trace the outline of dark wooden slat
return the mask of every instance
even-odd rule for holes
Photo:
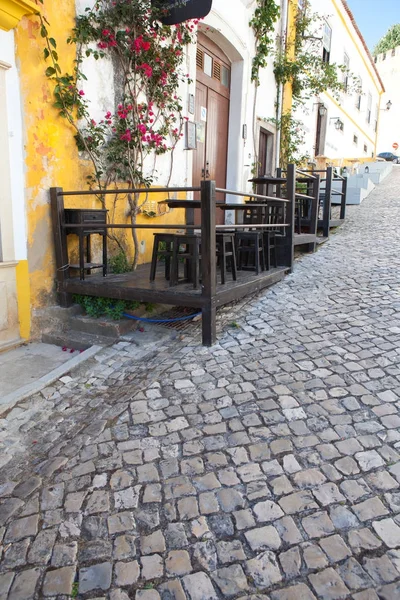
[[[163,193],[186,192],[199,192],[201,188],[197,187],[176,187],[172,188],[164,187],[158,188],[134,188],[107,190],[93,190],[71,191],[63,191],[59,192],[59,195],[66,196],[99,195],[110,195],[142,193]],[[58,188],[56,189],[62,190],[62,188]]]
[[[62,227],[64,220],[64,203],[62,195],[62,188],[52,187],[50,190],[50,197],[52,224],[55,250],[56,273],[58,302],[63,307],[69,307],[72,303],[72,297],[64,290],[64,283],[69,279],[69,271],[68,254],[66,234]]]
[[[229,289],[223,289],[223,285],[218,287],[216,298],[216,305],[220,306],[239,299],[250,294],[255,293],[278,282],[284,278],[285,274],[291,270],[287,267],[280,267],[269,271],[263,271],[258,275],[253,275],[253,278],[242,283],[238,280],[237,284]]]
[[[297,246],[306,244],[311,245],[315,245],[317,238],[316,234],[305,233],[303,234],[295,234],[294,237],[294,246]]]
[[[323,209],[323,236],[327,238],[329,237],[330,224],[331,206],[332,183],[333,169],[332,167],[328,167],[326,172],[325,195]]]
[[[346,215],[346,210],[347,192],[348,180],[347,178],[343,178],[342,193],[342,197],[340,215],[340,219],[344,220]]]
[[[202,283],[202,295],[205,301],[205,304],[202,310],[202,333],[203,345],[208,346],[212,346],[216,341],[216,241],[216,193],[215,182],[211,181],[201,181],[201,223]]]
[[[289,225],[286,235],[287,240],[286,253],[287,264],[292,272],[294,263],[294,238],[295,216],[295,198],[296,178],[295,165],[288,165],[287,178],[287,196],[290,201],[287,211],[286,219]]]

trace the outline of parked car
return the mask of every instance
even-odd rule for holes
[[[399,164],[400,162],[400,157],[396,156],[394,153],[390,152],[385,152],[378,154],[378,158],[381,158],[385,160],[386,161],[395,162],[393,163]]]

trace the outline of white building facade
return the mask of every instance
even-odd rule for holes
[[[400,156],[400,88],[399,83],[400,73],[400,46],[375,56],[376,66],[385,86],[385,92],[382,98],[379,124],[377,152],[391,152]],[[390,109],[387,108],[389,102]]]
[[[318,35],[323,39],[321,53],[324,61],[347,66],[351,75],[347,80],[349,92],[340,94],[340,98],[336,98],[328,91],[308,101],[303,110],[297,112],[296,117],[303,121],[306,134],[303,151],[312,159],[319,158],[328,163],[340,166],[373,158],[377,152],[377,136],[381,98],[384,88],[372,58],[350,10],[344,0],[310,0],[311,10],[323,17],[322,28]],[[340,77],[346,82],[346,74],[339,73]],[[354,92],[355,82],[361,93]]]

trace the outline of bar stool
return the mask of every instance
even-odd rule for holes
[[[183,259],[185,274],[184,279],[187,281],[192,281],[194,289],[199,288],[200,254],[200,250],[201,236],[194,234],[176,234],[174,238],[170,277],[170,286],[178,285],[179,281],[179,264]]]
[[[237,277],[236,249],[235,244],[235,232],[225,232],[223,233],[217,233],[216,236],[217,254],[221,271],[221,284],[225,284],[228,262],[229,261],[233,280],[236,281]]]
[[[168,233],[155,233],[154,236],[150,276],[150,280],[152,283],[155,279],[158,259],[164,256],[165,264],[165,278],[170,281],[171,269],[171,261],[173,257],[173,249],[176,235]]]
[[[237,266],[238,270],[252,270],[259,274],[260,268],[264,271],[266,267],[264,247],[264,233],[261,231],[247,231],[243,232],[237,232],[235,236],[237,253]]]

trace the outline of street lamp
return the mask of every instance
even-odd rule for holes
[[[337,131],[343,131],[344,127],[344,122],[338,117],[331,117],[330,120],[335,120],[335,124],[334,125]]]
[[[382,108],[379,110],[388,111],[391,109],[392,105],[392,104],[391,100],[387,100],[389,101],[387,102],[385,108]]]

